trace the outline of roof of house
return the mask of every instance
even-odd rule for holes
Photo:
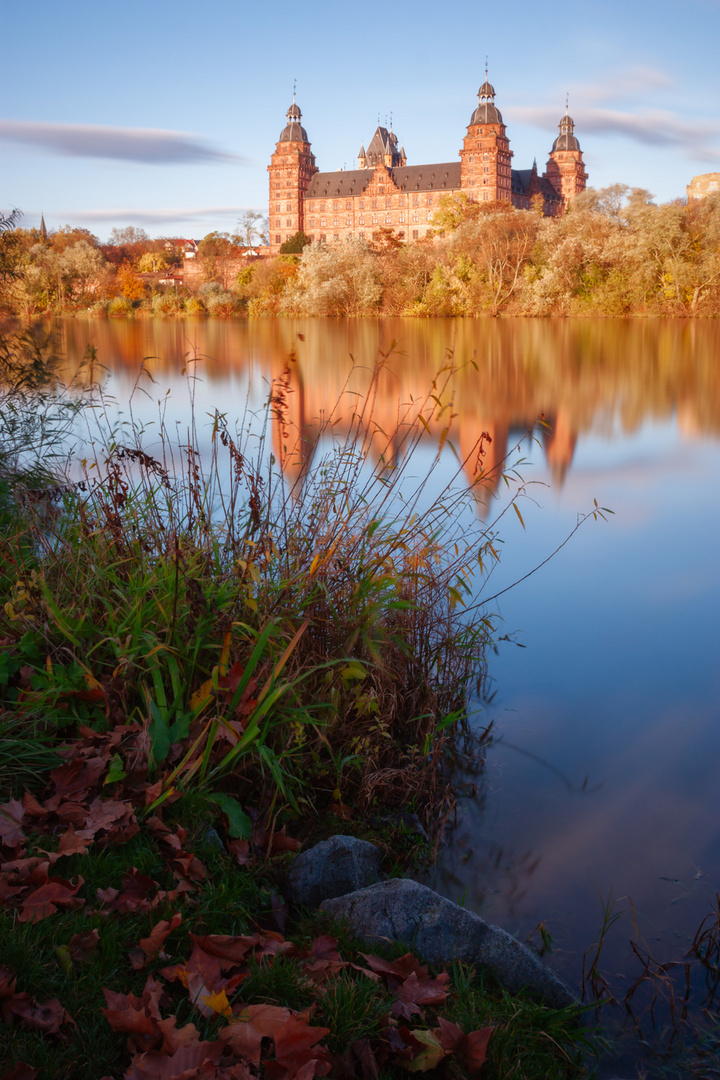
[[[454,190],[460,187],[461,179],[461,168],[460,161],[426,165],[398,166],[388,169],[394,183],[400,191]],[[314,174],[307,189],[306,198],[325,198],[357,196],[363,193],[373,178],[375,171],[368,169],[347,170]]]

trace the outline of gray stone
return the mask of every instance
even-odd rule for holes
[[[371,843],[349,836],[336,835],[297,855],[293,861],[289,876],[290,898],[296,904],[317,908],[321,901],[341,896],[377,882],[381,876],[380,866],[382,857],[381,852]]]
[[[509,992],[516,993],[524,988],[532,991],[555,1008],[577,1003],[568,988],[538,957],[533,951],[503,930],[487,923],[477,915],[445,899],[428,887],[407,879],[393,879],[323,902],[320,907],[335,918],[344,918],[355,935],[369,943],[402,941],[428,962],[440,966],[459,960],[488,969]]]

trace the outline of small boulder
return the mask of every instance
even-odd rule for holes
[[[323,902],[320,907],[335,918],[344,918],[355,935],[369,943],[401,941],[415,951],[427,962],[440,966],[459,960],[488,969],[510,993],[529,989],[555,1008],[578,1003],[569,989],[533,951],[500,928],[487,923],[479,916],[447,900],[426,886],[407,879],[392,879]]]
[[[376,883],[382,877],[380,868],[382,853],[373,844],[350,836],[336,835],[297,855],[294,860],[289,875],[290,898],[296,904],[315,908],[324,900],[338,897]]]

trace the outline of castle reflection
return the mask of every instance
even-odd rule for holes
[[[135,380],[141,362],[159,385],[176,376],[191,362],[201,370],[207,393],[224,412],[244,402],[247,379],[262,379],[266,394],[284,384],[282,405],[273,409],[273,445],[290,481],[300,482],[313,461],[325,425],[331,422],[335,435],[344,438],[353,427],[360,432],[373,459],[387,466],[399,463],[409,430],[421,424],[424,439],[431,445],[449,437],[461,460],[469,484],[481,481],[488,497],[497,485],[510,444],[532,429],[540,435],[549,474],[560,485],[572,464],[578,442],[591,435],[612,441],[614,432],[631,433],[647,423],[675,420],[684,436],[720,437],[720,327],[715,323],[687,320],[570,320],[270,319],[236,320],[65,321],[57,325],[68,372],[76,369],[89,343],[115,379]]]

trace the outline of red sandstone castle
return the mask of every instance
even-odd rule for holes
[[[586,188],[587,177],[572,118],[565,112],[544,173],[539,176],[535,162],[531,169],[517,170],[511,167],[512,152],[500,111],[494,103],[495,91],[487,79],[478,92],[479,103],[471,118],[457,162],[425,165],[407,165],[405,152],[393,131],[378,127],[366,151],[361,145],[357,169],[319,173],[295,99],[287,113],[287,120],[269,164],[269,211],[270,253],[278,253],[281,244],[301,229],[313,240],[369,239],[380,229],[392,229],[400,239],[416,241],[432,232],[433,213],[443,196],[462,193],[473,201],[505,201],[520,209],[529,209],[539,195],[546,216],[561,214],[571,199]]]

